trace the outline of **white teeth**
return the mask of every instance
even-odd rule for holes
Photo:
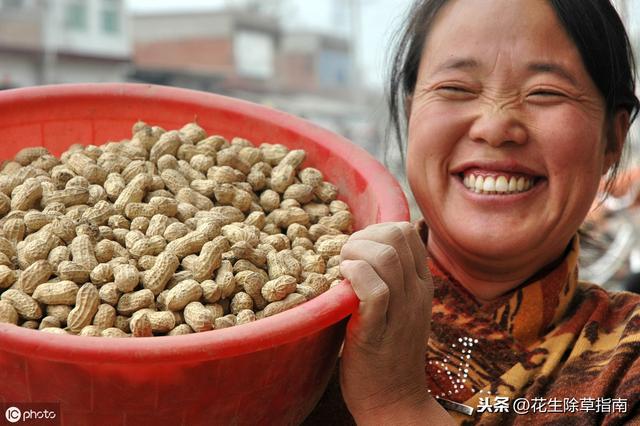
[[[491,192],[495,191],[495,180],[493,177],[489,176],[490,177],[486,177],[483,184],[483,188],[482,188],[484,192]]]
[[[498,192],[503,193],[508,191],[508,183],[507,178],[503,176],[499,176],[496,180],[495,190]]]
[[[501,175],[496,177],[492,176],[477,176],[473,174],[464,175],[463,182],[466,187],[477,193],[494,194],[507,194],[528,191],[533,185],[533,180],[522,176],[518,177],[513,176],[509,177]]]

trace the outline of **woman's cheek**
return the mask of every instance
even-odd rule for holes
[[[547,164],[550,175],[570,175],[591,180],[595,177],[598,180],[604,159],[605,141],[602,135],[602,119],[583,114],[576,114],[574,110],[569,108],[562,109],[558,108],[535,116],[528,127],[536,144],[537,148]]]

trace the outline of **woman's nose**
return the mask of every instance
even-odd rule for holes
[[[473,123],[469,131],[469,136],[473,141],[481,143],[486,143],[492,146],[497,147],[506,144],[522,144],[526,143],[528,136],[527,131],[525,127],[516,116],[515,112],[504,109],[487,111],[478,116]]]

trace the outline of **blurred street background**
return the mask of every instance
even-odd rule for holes
[[[393,38],[413,0],[8,0],[0,0],[0,90],[46,84],[92,82],[141,82],[190,88],[245,99],[297,115],[344,136],[361,146],[389,167],[406,188],[400,156],[388,127],[388,116],[384,100],[385,82]],[[586,227],[592,237],[583,251],[582,276],[612,289],[629,286],[640,271],[640,156],[636,150],[640,140],[640,127],[637,123],[631,134],[631,148],[627,156],[625,173],[609,201],[596,204]],[[640,0],[613,0],[628,28],[636,54],[640,59]],[[414,219],[420,216],[411,202]]]

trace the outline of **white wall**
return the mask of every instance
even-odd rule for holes
[[[312,34],[308,34],[301,32],[294,32],[296,33],[285,34],[282,39],[281,44],[282,51],[287,52],[310,53],[314,53],[320,49],[320,39],[318,35]]]
[[[38,84],[39,80],[37,64],[35,62],[36,58],[25,54],[9,53],[0,53],[0,83],[10,85],[13,87],[25,86]]]
[[[100,82],[119,82],[124,81],[128,70],[128,64],[116,63],[106,63],[102,61],[95,61],[93,62],[88,59],[77,60],[65,58],[59,58],[56,64],[56,73],[55,78],[57,83],[77,83]]]
[[[50,13],[46,15],[44,42],[48,48],[79,53],[85,53],[93,55],[103,55],[117,57],[127,57],[132,53],[130,21],[126,18],[124,0],[115,0],[118,6],[118,12],[120,29],[118,33],[113,34],[104,32],[102,28],[102,7],[104,0],[79,0],[87,6],[87,28],[83,30],[72,30],[65,28],[65,10],[68,5],[76,0],[49,0]]]

